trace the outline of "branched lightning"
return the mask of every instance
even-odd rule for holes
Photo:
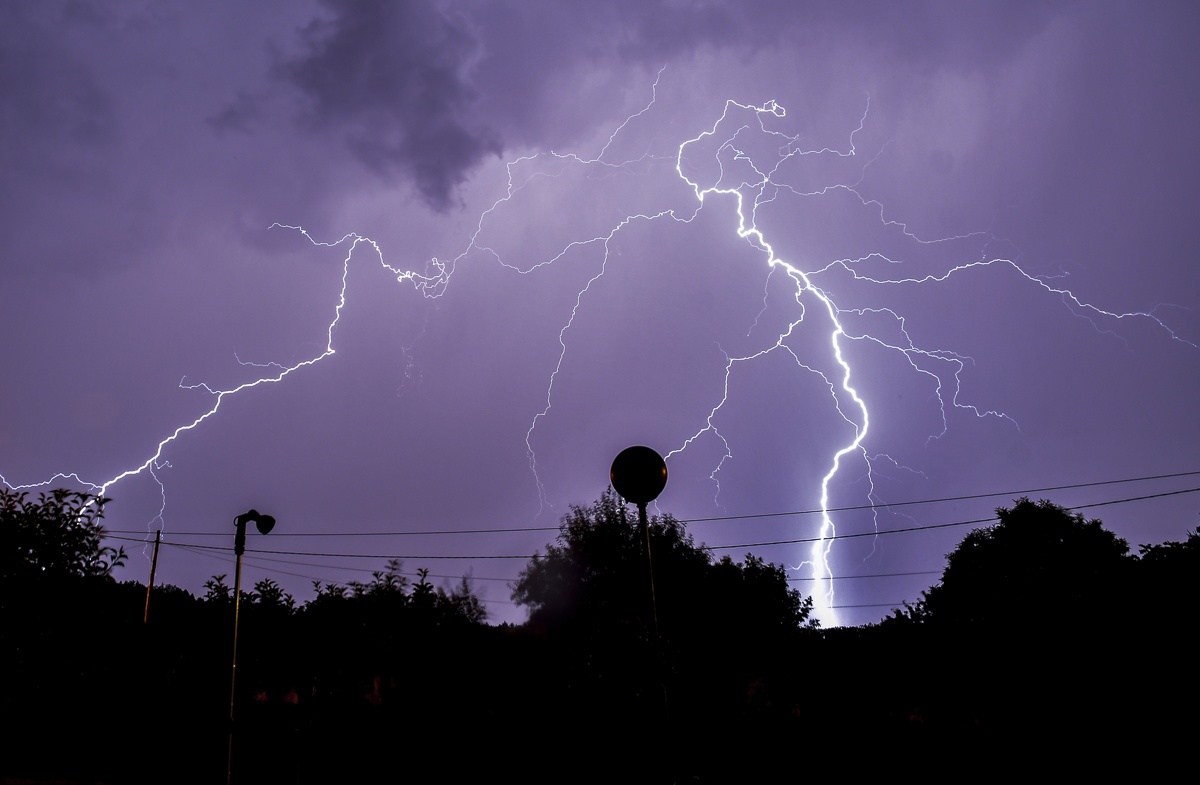
[[[379,262],[390,274],[431,300],[443,296],[458,264],[474,250],[521,275],[529,275],[585,247],[598,246],[603,252],[598,266],[575,295],[569,316],[558,331],[559,354],[547,381],[544,406],[533,415],[524,440],[541,510],[549,504],[534,448],[536,428],[550,413],[568,349],[568,337],[594,285],[605,275],[617,235],[634,224],[667,220],[691,223],[715,195],[730,197],[737,217],[734,232],[764,260],[764,303],[746,334],[748,339],[759,329],[773,278],[779,273],[790,279],[797,313],[778,334],[765,338],[756,350],[725,357],[722,391],[694,432],[666,455],[668,461],[711,433],[723,448],[710,474],[718,500],[721,470],[735,452],[717,424],[729,399],[729,381],[738,368],[773,354],[786,353],[799,369],[820,379],[845,427],[846,437],[830,452],[818,491],[821,515],[817,537],[807,558],[791,569],[811,568],[817,612],[825,623],[836,622],[829,556],[836,528],[831,512],[831,488],[851,455],[864,461],[867,499],[877,503],[874,463],[882,460],[914,473],[886,454],[868,451],[871,416],[844,351],[852,342],[864,342],[903,358],[914,373],[927,380],[940,411],[941,427],[927,439],[940,439],[950,427],[949,411],[957,410],[1018,425],[1008,414],[962,401],[962,375],[972,358],[948,349],[919,346],[909,334],[904,315],[888,307],[840,307],[823,281],[833,274],[848,274],[855,282],[874,287],[935,286],[984,267],[1006,267],[1032,285],[1060,298],[1073,315],[1089,320],[1098,332],[1111,333],[1098,320],[1151,319],[1174,340],[1196,347],[1169,328],[1154,311],[1119,313],[1086,302],[1048,281],[1067,276],[1033,276],[1012,259],[983,257],[954,265],[945,271],[916,277],[883,277],[864,274],[861,269],[868,260],[902,264],[882,254],[830,261],[808,268],[782,258],[757,224],[759,209],[786,194],[810,198],[836,191],[848,193],[877,214],[881,226],[897,229],[911,241],[925,245],[987,235],[975,233],[931,240],[918,237],[905,223],[888,218],[881,203],[864,197],[856,190],[885,145],[863,164],[859,181],[803,190],[787,182],[781,167],[795,157],[830,155],[851,160],[859,155],[854,139],[867,123],[869,99],[844,149],[802,147],[800,138],[767,128],[786,118],[785,108],[772,100],[758,106],[727,100],[713,124],[679,144],[673,157],[674,171],[695,198],[694,208],[681,214],[674,208],[628,214],[605,230],[570,241],[545,258],[510,261],[481,239],[490,218],[541,179],[558,177],[567,167],[584,167],[604,174],[631,173],[637,164],[672,161],[646,152],[639,158],[616,162],[605,160],[617,137],[635,120],[653,111],[663,70],[659,70],[646,105],[619,124],[593,158],[550,151],[520,156],[506,163],[507,183],[502,195],[481,212],[463,250],[449,259],[430,258],[420,272],[390,266],[376,241],[352,232],[332,242],[317,241],[303,227],[275,224],[271,226],[299,232],[316,247],[345,247],[340,289],[326,333],[325,348],[312,357],[292,364],[247,362],[234,355],[240,366],[261,369],[257,379],[220,390],[206,383],[181,380],[179,388],[209,392],[212,405],[159,441],[145,461],[106,480],[90,481],[63,472],[43,481],[15,486],[0,474],[0,481],[14,489],[38,488],[68,479],[101,496],[120,481],[147,471],[159,486],[163,503],[154,521],[165,521],[166,489],[156,472],[169,466],[163,452],[178,439],[218,413],[225,399],[249,389],[275,384],[334,354],[334,334],[344,309],[352,259],[360,245],[370,246]],[[716,177],[703,183],[691,156],[704,144],[716,142]],[[818,332],[815,347],[826,353],[820,364],[804,358],[797,348],[803,326]],[[882,318],[892,326],[891,339],[866,331],[867,318]],[[772,141],[770,160],[755,160],[750,142]],[[406,378],[415,361],[405,349]]]
[[[349,263],[354,247],[361,242],[371,242],[353,235],[351,247],[343,266],[342,285],[333,320],[328,324],[326,349],[317,356],[280,369],[277,374],[263,377],[228,389],[217,390],[204,383],[187,384],[185,379],[178,384],[181,389],[202,389],[216,397],[211,407],[187,424],[178,427],[158,443],[153,453],[142,464],[124,471],[109,479],[99,482],[84,480],[74,473],[69,474],[59,473],[44,481],[21,485],[13,485],[0,475],[0,480],[11,488],[24,489],[43,487],[60,480],[71,479],[79,483],[98,496],[103,496],[110,487],[124,479],[146,472],[153,474],[156,468],[164,468],[169,465],[163,459],[163,451],[180,436],[192,430],[217,413],[225,399],[245,390],[268,384],[281,382],[287,376],[305,367],[310,366],[335,353],[333,346],[333,333],[344,306]],[[161,519],[162,512],[155,519]]]
[[[702,204],[709,193],[734,196],[738,221],[737,234],[764,255],[769,275],[782,269],[796,286],[795,297],[802,313],[772,345],[752,354],[726,360],[724,393],[702,427],[667,457],[680,453],[704,433],[711,432],[720,438],[725,450],[712,474],[714,481],[724,462],[732,456],[728,442],[713,422],[728,399],[728,380],[736,362],[750,361],[776,351],[787,351],[801,368],[820,375],[828,387],[837,412],[853,429],[853,438],[835,451],[820,485],[821,526],[809,560],[797,566],[812,565],[818,615],[825,621],[836,620],[828,557],[836,529],[828,511],[830,487],[846,456],[859,452],[866,466],[867,498],[875,502],[873,458],[863,446],[871,425],[867,406],[852,383],[853,370],[843,354],[843,341],[868,341],[903,356],[913,370],[931,380],[941,413],[942,430],[928,437],[936,440],[949,428],[946,403],[980,417],[999,417],[1019,426],[1008,414],[961,402],[961,374],[971,358],[946,349],[927,349],[916,346],[906,328],[904,317],[889,308],[839,308],[830,294],[813,281],[835,266],[849,272],[856,281],[882,285],[938,283],[976,267],[1008,265],[1023,278],[1060,297],[1073,314],[1088,319],[1097,330],[1103,332],[1094,317],[1149,318],[1176,340],[1195,346],[1177,335],[1151,311],[1118,313],[1081,301],[1066,288],[1058,288],[1025,271],[1014,260],[994,258],[977,260],[952,267],[943,274],[914,278],[881,279],[862,275],[854,267],[860,260],[840,260],[806,271],[780,258],[756,225],[757,208],[776,199],[781,190],[800,196],[822,195],[839,188],[855,195],[864,207],[875,207],[882,225],[899,228],[907,237],[923,245],[965,238],[981,233],[931,240],[920,239],[903,223],[886,218],[881,203],[861,197],[854,185],[835,184],[804,193],[775,176],[784,162],[793,156],[828,153],[849,157],[856,155],[853,136],[865,126],[866,110],[850,137],[849,149],[843,152],[830,149],[802,150],[794,138],[765,128],[764,116],[784,118],[784,109],[772,100],[759,107],[727,101],[721,117],[706,131],[680,145],[676,170]],[[828,338],[834,358],[842,373],[838,384],[833,383],[825,373],[803,363],[786,341],[805,317],[801,297],[807,292],[823,305],[831,326]],[[716,152],[720,173],[715,182],[705,188],[683,171],[687,148],[708,137],[715,137],[732,112],[753,114],[754,123],[735,124]],[[739,138],[755,125],[760,133],[784,140],[770,168],[759,166],[739,146]],[[868,313],[885,314],[895,321],[903,342],[893,342],[849,328],[846,317]],[[734,162],[745,161],[758,180],[722,185],[725,174],[722,153]],[[952,391],[948,397],[943,390],[943,377],[922,363],[951,365]],[[754,319],[753,330],[768,307],[764,295],[764,307]],[[864,258],[877,257],[898,264],[879,253]]]
[[[351,232],[332,242],[318,241],[303,227],[277,223],[268,228],[283,228],[299,232],[315,246],[324,247],[348,246],[342,265],[341,285],[332,319],[327,327],[325,348],[317,356],[286,366],[277,362],[259,363],[242,361],[235,353],[235,361],[242,366],[277,369],[275,373],[226,389],[215,389],[204,382],[188,384],[184,378],[179,384],[180,389],[202,389],[216,398],[211,406],[190,422],[176,428],[156,445],[151,455],[141,464],[99,482],[84,479],[76,473],[57,473],[42,481],[20,484],[11,483],[0,473],[0,482],[13,490],[25,490],[48,486],[61,481],[74,481],[99,497],[103,497],[110,487],[125,479],[148,472],[159,485],[163,502],[159,512],[149,523],[163,523],[166,506],[165,488],[154,471],[171,465],[163,459],[163,451],[184,434],[196,428],[218,412],[225,399],[252,388],[281,382],[287,377],[336,353],[333,343],[334,332],[344,310],[351,261],[359,244],[367,244],[373,249],[380,264],[395,276],[397,281],[409,283],[427,299],[443,296],[457,263],[474,249],[489,252],[503,265],[524,274],[551,263],[575,247],[605,240],[599,237],[573,244],[554,257],[524,269],[507,264],[491,249],[476,242],[489,216],[523,189],[537,174],[518,184],[514,177],[514,167],[541,154],[518,158],[507,163],[508,181],[506,193],[481,214],[466,248],[450,261],[434,258],[425,263],[424,272],[396,268],[386,262],[381,248],[373,239]],[[612,142],[627,124],[653,107],[662,68],[653,84],[651,101],[637,113],[627,118],[610,136],[598,155],[590,160],[572,154],[562,155],[550,152],[549,156],[559,161],[584,164],[597,164],[621,170],[630,163],[610,164],[602,160]],[[411,369],[412,361],[406,350],[406,375]],[[537,466],[531,449],[530,455],[531,467]]]

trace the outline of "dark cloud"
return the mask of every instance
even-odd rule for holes
[[[302,90],[308,101],[307,119],[317,127],[335,129],[345,134],[346,143],[362,162],[381,174],[402,173],[412,178],[421,194],[434,209],[445,210],[452,202],[454,188],[465,179],[467,171],[488,154],[500,152],[499,141],[487,130],[471,123],[470,111],[475,95],[467,79],[468,68],[478,52],[478,43],[462,16],[447,15],[432,4],[415,0],[393,3],[367,3],[350,0],[322,0],[332,17],[313,21],[302,32],[308,50],[302,57],[282,63],[278,70]]]
[[[7,238],[0,255],[7,270],[65,266],[61,258],[73,255],[64,251],[55,260],[42,253],[47,241],[41,227],[31,232],[27,228],[39,226],[41,216],[58,211],[60,215],[72,206],[108,191],[112,187],[106,162],[120,145],[119,120],[112,94],[105,88],[86,58],[72,50],[74,28],[82,24],[54,5],[6,4],[0,11],[0,173],[0,236]],[[61,251],[67,247],[57,237],[53,241]]]
[[[88,156],[111,145],[117,135],[113,101],[94,76],[93,69],[71,49],[73,27],[94,27],[95,20],[80,20],[68,5],[64,10],[48,4],[44,9],[14,3],[0,10],[0,165],[10,176],[14,169],[77,171]]]
[[[249,131],[252,125],[263,116],[263,100],[261,96],[252,96],[241,92],[234,101],[219,112],[208,119],[208,124],[219,132],[232,131]]]
[[[560,81],[581,69],[659,66],[677,57],[710,49],[731,49],[747,53],[778,47],[845,48],[875,59],[900,58],[908,62],[976,68],[1009,58],[1047,23],[1061,4],[1039,2],[970,6],[937,2],[899,5],[871,2],[832,4],[756,0],[699,2],[611,0],[576,5],[552,2],[435,3],[423,0],[384,3],[320,0],[326,13],[301,29],[302,54],[282,59],[277,72],[301,90],[306,102],[305,119],[312,127],[337,133],[356,157],[377,174],[410,178],[430,206],[443,211],[453,203],[455,189],[487,154],[500,153],[503,146],[568,144],[590,129],[590,121],[564,119]],[[212,120],[220,128],[244,128],[256,113],[256,101],[241,98]]]
[[[537,147],[569,146],[593,131],[591,113],[618,113],[622,107],[605,105],[630,79],[630,70],[653,71],[670,62],[673,68],[705,70],[703,64],[728,54],[745,62],[769,52],[786,52],[807,66],[794,79],[810,77],[815,69],[825,73],[826,81],[844,83],[854,68],[897,74],[946,69],[977,73],[1014,60],[1050,22],[1070,9],[1070,3],[1033,1],[1000,4],[940,2],[884,3],[868,0],[838,3],[767,0],[608,0],[572,5],[552,0],[499,0],[470,7],[482,40],[483,56],[471,75],[480,95],[479,112],[508,142]],[[623,74],[611,84],[596,84],[597,74]],[[579,109],[579,89],[588,89],[587,111]]]

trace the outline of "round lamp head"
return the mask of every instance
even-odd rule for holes
[[[626,449],[617,455],[612,464],[610,472],[610,479],[614,488],[622,498],[637,505],[644,505],[656,499],[665,487],[667,479],[667,469],[664,459],[653,449],[643,446],[634,446]]]
[[[259,514],[256,521],[256,526],[259,532],[264,535],[269,533],[275,527],[275,520],[273,516]]]

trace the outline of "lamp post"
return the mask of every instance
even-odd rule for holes
[[[252,509],[246,513],[235,518],[236,533],[235,538],[236,569],[235,576],[234,599],[235,608],[231,684],[227,770],[227,785],[231,781],[235,686],[236,678],[238,624],[240,605],[240,591],[242,558],[245,548],[246,524],[253,521],[261,534],[268,534],[275,526],[275,519],[271,516],[261,514]]]
[[[639,522],[645,539],[651,591],[652,609],[657,639],[659,634],[647,512],[647,504],[657,498],[665,487],[667,479],[667,468],[664,460],[654,449],[643,446],[634,446],[625,449],[616,456],[610,469],[610,479],[613,487],[621,497],[637,505],[639,513]]]
[[[657,498],[665,487],[667,479],[667,469],[664,459],[653,449],[643,446],[633,446],[621,451],[614,460],[610,469],[610,480],[614,489],[624,499],[638,505],[639,521],[645,541],[656,642],[659,650],[661,684],[663,695],[664,716],[669,725],[669,705],[665,677],[665,668],[658,622],[647,512],[647,504]]]

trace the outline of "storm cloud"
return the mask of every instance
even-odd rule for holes
[[[318,128],[336,130],[363,163],[381,174],[399,173],[410,178],[431,206],[441,211],[450,208],[453,191],[485,154],[499,154],[502,145],[488,129],[472,126],[471,118],[476,96],[468,77],[473,63],[478,60],[480,47],[465,16],[445,13],[439,6],[415,0],[393,3],[365,3],[352,0],[322,0],[331,17],[312,20],[301,33],[307,50],[302,57],[281,63],[278,70],[301,90],[306,98],[305,119]]]

